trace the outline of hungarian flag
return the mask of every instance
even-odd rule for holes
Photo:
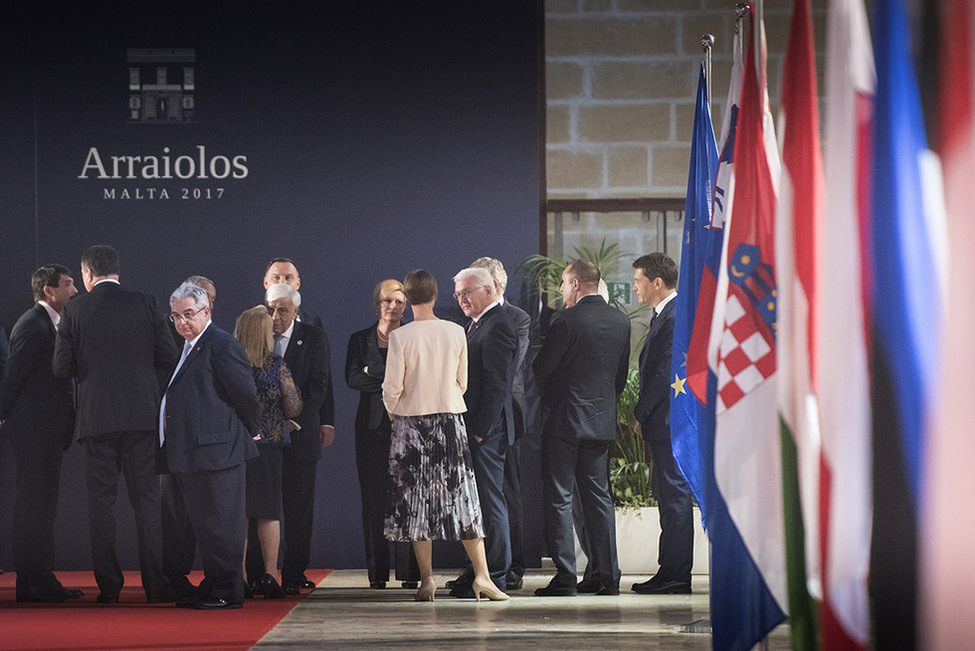
[[[671,433],[674,456],[678,466],[694,495],[702,513],[702,519],[706,519],[706,504],[700,436],[707,419],[706,405],[686,388],[687,372],[687,356],[702,275],[708,251],[708,237],[718,153],[710,118],[710,105],[703,63],[700,70],[691,144],[691,152],[684,217],[684,225],[678,291],[675,301],[675,318],[672,354]]]
[[[903,0],[876,3],[873,30],[877,80],[874,132],[871,242],[874,268],[871,299],[873,304],[871,373],[873,416],[874,510],[870,576],[877,648],[916,645],[917,523],[923,492],[922,476],[941,373],[941,334],[944,321],[944,208],[939,164],[927,147],[917,83],[914,75],[907,16]]]
[[[778,131],[781,141],[782,166],[775,225],[776,253],[774,274],[777,278],[777,327],[774,332],[778,375],[778,396],[781,427],[783,501],[790,619],[793,649],[812,649],[816,647],[816,626],[813,604],[807,585],[807,558],[813,574],[818,574],[818,541],[815,535],[818,516],[820,444],[817,396],[816,347],[819,270],[822,260],[822,224],[824,208],[824,185],[819,134],[818,99],[810,0],[796,0],[785,59],[782,104]],[[812,540],[807,543],[802,512],[807,514]]]
[[[867,586],[871,529],[871,447],[870,380],[868,366],[871,271],[870,242],[870,201],[873,120],[876,77],[867,19],[862,0],[833,0],[828,7],[827,42],[825,148],[826,209],[823,224],[819,286],[833,288],[841,280],[842,290],[820,292],[815,302],[818,315],[817,382],[822,446],[818,521],[814,511],[807,511],[806,524],[817,527],[816,539],[807,546],[818,545],[821,568],[814,576],[821,582],[822,602],[820,618],[825,649],[864,649],[870,641]]]
[[[958,649],[971,646],[975,631],[975,564],[972,560],[971,540],[975,539],[975,522],[964,514],[965,504],[975,492],[975,475],[970,464],[975,457],[975,439],[970,412],[972,371],[975,366],[975,337],[971,336],[975,317],[975,297],[970,284],[975,275],[975,220],[971,215],[972,187],[975,177],[975,12],[969,0],[948,0],[943,3],[940,82],[940,132],[937,139],[943,170],[949,248],[944,339],[942,349],[942,386],[937,413],[923,468],[922,526],[919,543],[920,555],[921,648]]]

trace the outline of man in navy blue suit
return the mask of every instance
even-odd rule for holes
[[[503,592],[506,588],[506,578],[511,562],[510,533],[507,507],[503,489],[506,452],[515,435],[512,395],[518,339],[513,325],[495,297],[494,283],[489,272],[482,268],[467,268],[454,277],[456,298],[465,315],[472,320],[467,326],[468,350],[468,388],[464,395],[466,406],[465,421],[485,530],[484,540],[488,566],[492,579]],[[460,597],[473,596],[471,585],[460,577],[451,590],[451,595]]]
[[[53,573],[55,558],[54,524],[56,518],[62,456],[72,441],[74,420],[72,388],[70,380],[54,377],[52,366],[57,327],[64,307],[77,292],[69,270],[62,265],[48,264],[37,269],[32,276],[31,283],[36,303],[19,318],[12,332],[9,366],[0,386],[0,419],[4,436],[10,439],[15,458],[16,493],[12,536],[14,561],[16,572],[16,598],[18,602],[58,602],[82,596],[81,591],[64,588]]]
[[[209,610],[241,608],[244,600],[243,556],[247,524],[245,513],[245,460],[259,454],[252,437],[258,433],[262,409],[257,396],[251,365],[238,341],[211,322],[209,302],[206,290],[186,282],[171,295],[171,318],[185,341],[182,354],[163,397],[160,412],[159,433],[167,466],[179,484],[202,557],[204,576],[195,599],[178,604]]]
[[[616,405],[627,379],[630,342],[630,323],[623,313],[608,304],[598,293],[600,274],[595,265],[585,260],[576,260],[563,271],[561,289],[566,309],[553,314],[546,338],[534,361],[533,368],[540,393],[543,415],[542,438],[542,474],[544,494],[545,537],[548,550],[558,571],[548,585],[534,591],[537,596],[574,596],[578,593],[573,528],[573,495],[578,495],[589,540],[589,550],[597,568],[595,595],[618,595],[620,575],[616,548],[615,517],[609,481],[609,452],[616,435]]]
[[[642,256],[634,262],[634,289],[640,302],[652,306],[651,324],[640,357],[640,389],[638,402],[634,409],[635,426],[646,442],[653,462],[652,489],[658,501],[661,530],[658,554],[659,571],[648,581],[632,585],[632,590],[642,594],[686,594],[691,592],[691,572],[693,557],[692,497],[688,486],[677,467],[672,448],[670,425],[670,379],[676,291],[678,270],[674,261],[661,252]]]

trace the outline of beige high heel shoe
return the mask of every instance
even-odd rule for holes
[[[488,597],[491,601],[498,601],[509,600],[510,596],[503,592],[490,580],[486,580],[479,576],[475,576],[472,586],[476,601],[479,601],[482,593]]]
[[[414,601],[434,601],[437,585],[433,576],[429,576],[423,579],[418,590],[414,596]]]

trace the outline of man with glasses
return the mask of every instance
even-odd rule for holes
[[[53,363],[56,376],[77,379],[78,393],[76,431],[85,454],[85,473],[88,496],[92,562],[99,590],[98,603],[117,603],[124,581],[115,546],[116,523],[115,510],[120,474],[124,474],[137,529],[142,584],[149,603],[169,602],[176,599],[161,569],[160,489],[154,469],[158,444],[157,420],[160,400],[158,372],[173,369],[179,354],[154,296],[124,289],[119,282],[119,255],[111,246],[97,245],[88,248],[81,257],[82,279],[87,292],[66,304],[58,331]]]
[[[159,435],[168,467],[180,488],[188,515],[199,542],[205,577],[194,599],[183,597],[177,605],[209,610],[240,609],[244,600],[243,557],[246,532],[245,501],[245,460],[259,454],[251,437],[258,433],[262,409],[257,394],[250,363],[241,346],[229,333],[212,324],[208,296],[203,288],[185,282],[171,296],[171,317],[184,341],[183,351],[162,400],[159,423]]]
[[[468,351],[468,387],[464,397],[467,408],[465,420],[483,518],[485,550],[491,578],[502,592],[506,590],[506,576],[511,564],[510,532],[507,507],[503,489],[506,452],[515,435],[513,403],[513,387],[518,340],[514,327],[496,298],[494,282],[489,271],[483,268],[469,268],[461,271],[454,277],[456,298],[465,315],[471,319],[467,327]],[[450,593],[454,597],[473,597],[472,578],[464,573],[455,581]]]

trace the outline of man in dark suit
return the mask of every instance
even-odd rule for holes
[[[184,498],[179,484],[170,473],[161,473],[160,479],[162,510],[162,527],[163,547],[162,568],[171,586],[182,598],[192,598],[195,594],[195,587],[190,581],[188,577],[193,568],[197,546],[194,532],[186,510]],[[208,298],[211,320],[215,303],[216,289],[212,281],[202,275],[193,275],[182,282],[192,284],[205,290]],[[179,332],[175,322],[171,318],[172,334],[180,349],[184,344],[184,338]],[[173,369],[166,373],[164,382],[168,384]]]
[[[154,297],[124,289],[119,284],[119,257],[111,246],[95,245],[85,251],[81,260],[83,282],[88,292],[66,305],[57,335],[53,369],[60,378],[78,378],[77,433],[85,452],[93,569],[100,590],[99,603],[116,603],[124,581],[115,548],[115,513],[120,469],[124,475],[136,522],[143,587],[150,602],[157,603],[175,600],[161,569],[160,493],[155,464],[158,441],[157,421],[160,396],[158,371],[173,368],[178,352]]]
[[[291,433],[291,445],[284,450],[282,486],[284,541],[282,568],[282,585],[289,594],[298,594],[301,589],[312,589],[316,586],[303,574],[309,565],[314,519],[314,505],[317,468],[322,448],[331,445],[334,439],[334,403],[328,338],[323,330],[296,319],[301,303],[301,294],[288,283],[276,283],[267,288],[265,300],[272,317],[276,354],[283,356],[302,395],[303,409],[296,421],[301,428]]]
[[[506,452],[515,435],[512,395],[518,341],[514,328],[495,296],[494,284],[489,272],[481,267],[461,270],[454,278],[456,298],[465,315],[472,320],[467,326],[468,352],[468,385],[464,398],[467,408],[465,421],[478,490],[485,534],[484,539],[488,567],[493,581],[503,592],[506,588],[506,576],[511,563],[510,534],[507,509],[503,487]],[[473,596],[472,585],[461,576],[452,588],[450,595],[460,597]]]
[[[526,312],[506,299],[507,274],[502,263],[495,258],[483,257],[474,261],[470,266],[487,269],[491,275],[494,286],[494,295],[515,329],[517,340],[512,395],[514,439],[506,451],[503,490],[508,513],[510,535],[511,563],[506,579],[508,592],[522,588],[525,567],[523,540],[523,519],[524,509],[521,488],[521,447],[527,432],[527,408],[525,386],[525,362],[530,342],[531,319]]]
[[[535,378],[540,390],[543,414],[542,437],[542,473],[544,493],[545,535],[548,551],[556,565],[557,573],[547,586],[534,591],[538,596],[573,596],[577,594],[577,584],[572,512],[573,492],[578,489],[589,538],[589,546],[598,566],[599,595],[618,595],[620,574],[616,549],[615,516],[609,482],[609,453],[616,434],[616,402],[626,383],[629,355],[630,323],[623,313],[610,306],[598,295],[599,271],[590,261],[576,260],[563,271],[561,289],[565,305],[571,309],[553,314],[546,338],[534,361]]]
[[[171,295],[172,320],[185,340],[183,352],[164,395],[160,411],[160,438],[167,466],[179,485],[200,548],[205,577],[194,598],[178,604],[208,610],[241,608],[244,600],[244,584],[242,563],[247,528],[245,510],[245,460],[259,454],[252,437],[259,432],[262,408],[257,396],[251,365],[241,346],[231,335],[211,323],[208,295],[200,286],[184,283]]]
[[[651,323],[640,357],[640,393],[634,411],[635,429],[642,434],[653,462],[652,489],[658,501],[661,532],[658,551],[659,570],[650,580],[632,585],[632,590],[642,594],[686,594],[691,592],[691,572],[693,560],[693,531],[692,496],[687,484],[677,467],[673,453],[670,425],[670,380],[675,303],[678,269],[674,261],[661,252],[642,256],[634,262],[634,289],[640,303],[651,305]]]
[[[55,377],[52,368],[57,326],[64,306],[77,292],[69,270],[60,264],[47,264],[36,270],[30,279],[36,304],[20,317],[13,329],[8,369],[0,386],[0,419],[3,435],[9,437],[15,457],[16,492],[12,535],[14,561],[16,572],[16,598],[18,602],[58,602],[82,596],[81,591],[65,589],[53,573],[55,558],[54,526],[56,517],[62,457],[72,440],[74,421],[72,387],[70,381]]]

